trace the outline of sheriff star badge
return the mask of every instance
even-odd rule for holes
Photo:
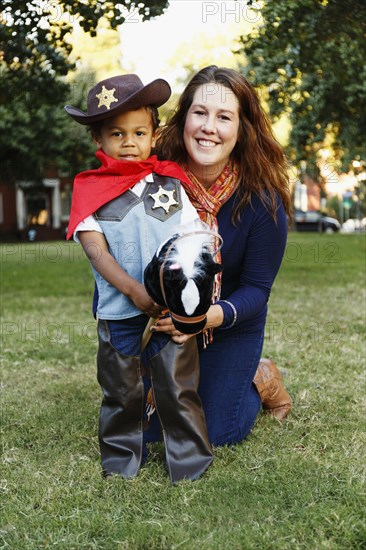
[[[154,200],[154,204],[151,209],[155,209],[161,207],[168,213],[171,206],[177,205],[178,203],[174,198],[174,189],[170,191],[165,190],[159,185],[158,191],[153,194],[148,195]],[[167,200],[161,201],[162,197],[166,197]]]
[[[98,94],[96,94],[96,96],[99,100],[98,108],[105,106],[109,111],[111,103],[116,102],[118,102],[118,99],[114,97],[114,92],[117,90],[114,88],[110,90],[108,90],[103,84],[102,91]]]

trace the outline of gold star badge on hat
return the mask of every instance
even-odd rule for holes
[[[161,207],[168,213],[171,206],[177,205],[178,203],[174,198],[174,189],[170,191],[165,190],[159,185],[158,191],[153,194],[149,194],[150,197],[153,198],[154,202],[152,209],[155,209]],[[167,200],[162,201],[161,198],[166,196]]]
[[[98,108],[105,106],[109,111],[111,103],[116,102],[118,102],[118,99],[114,97],[114,92],[117,90],[114,88],[110,90],[109,90],[103,85],[101,93],[97,94],[96,95],[96,96],[99,100]]]

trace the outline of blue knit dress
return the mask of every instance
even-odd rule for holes
[[[219,302],[224,312],[223,326],[213,331],[213,342],[203,349],[202,334],[197,337],[200,353],[200,382],[199,393],[203,403],[210,442],[216,445],[234,444],[244,439],[251,429],[261,406],[259,396],[253,382],[254,377],[262,351],[267,311],[267,306],[272,286],[281,264],[285,249],[287,234],[287,217],[282,203],[279,198],[276,222],[258,197],[253,195],[251,205],[247,205],[241,216],[240,222],[236,226],[231,222],[232,211],[236,198],[235,194],[222,207],[217,216],[220,233],[224,242],[221,252],[223,267],[221,297]]]

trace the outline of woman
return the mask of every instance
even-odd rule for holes
[[[281,263],[285,248],[287,232],[287,215],[292,215],[285,157],[273,134],[255,91],[245,78],[234,70],[209,66],[198,72],[188,84],[181,97],[175,114],[163,130],[157,146],[159,156],[178,162],[195,185],[194,190],[186,189],[190,199],[199,212],[201,219],[220,232],[224,242],[221,252],[223,274],[217,280],[215,302],[209,309],[204,337],[198,334],[201,370],[199,391],[205,412],[210,442],[216,445],[233,444],[243,440],[249,432],[262,405],[278,418],[285,418],[291,409],[291,400],[282,383],[279,372],[272,361],[260,359],[263,345],[267,306],[271,288]],[[169,318],[159,320],[153,330],[167,332],[178,344],[190,337],[177,332]]]

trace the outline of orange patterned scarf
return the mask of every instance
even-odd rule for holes
[[[185,189],[189,197],[191,202],[195,207],[199,213],[200,218],[205,222],[213,229],[217,229],[217,222],[216,217],[222,205],[231,197],[237,186],[238,168],[236,162],[229,162],[225,167],[215,182],[207,189],[202,185],[194,174],[190,171],[188,167],[183,165],[182,168],[187,175],[194,186],[188,187],[184,184]]]
[[[218,223],[216,217],[221,207],[232,195],[237,188],[238,168],[237,164],[230,160],[220,175],[214,183],[207,189],[202,185],[194,174],[190,171],[188,167],[183,165],[182,167],[190,180],[195,185],[188,187],[183,181],[182,183],[191,202],[198,212],[200,219],[209,225],[213,231],[218,232]],[[221,279],[221,272],[216,275],[214,292],[213,297],[213,303],[220,299]],[[216,258],[217,263],[221,263],[221,255],[219,251]],[[219,241],[215,245],[219,247]]]

